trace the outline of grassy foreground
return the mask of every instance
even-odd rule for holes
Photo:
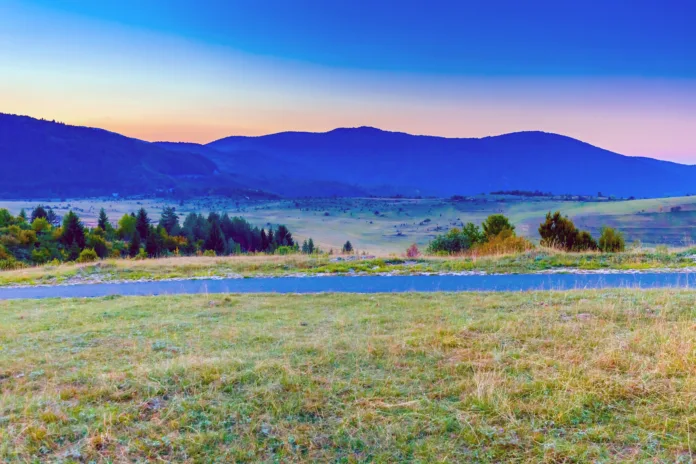
[[[260,296],[227,295],[0,302],[0,457],[2,461],[122,462],[126,461],[225,462],[327,461],[352,462],[438,461],[443,462],[690,462],[696,442],[696,293],[685,291],[621,291],[553,293]]]
[[[25,268],[17,270],[0,272],[0,286],[102,282],[139,279],[158,280],[175,278],[279,276],[298,274],[342,274],[357,273],[366,274],[389,273],[399,274],[480,271],[492,273],[523,273],[553,270],[646,270],[660,268],[682,269],[696,266],[696,248],[673,251],[638,250],[621,253],[605,254],[595,252],[583,253],[568,253],[550,249],[541,248],[525,253],[488,256],[427,257],[416,259],[407,259],[396,255],[349,261],[344,257],[321,255],[316,256],[298,255],[281,256],[273,255],[210,257],[181,257],[141,260],[121,259],[85,264],[69,263]]]

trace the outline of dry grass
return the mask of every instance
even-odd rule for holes
[[[554,293],[265,296],[237,295],[0,302],[0,459],[5,461],[124,462],[141,461],[212,462],[336,461],[341,462],[691,462],[696,426],[696,293],[684,291],[622,291]]]

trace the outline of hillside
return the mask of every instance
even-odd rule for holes
[[[207,147],[226,152],[254,151],[270,158],[288,160],[304,166],[296,175],[308,178],[318,178],[359,185],[371,189],[388,185],[407,194],[417,192],[428,195],[474,194],[502,189],[539,190],[557,193],[594,194],[600,191],[607,195],[628,196],[655,196],[682,195],[696,191],[696,167],[645,158],[623,156],[565,136],[540,132],[523,132],[483,138],[447,138],[390,132],[368,127],[339,129],[324,133],[287,132],[257,137],[232,136],[210,143]]]
[[[116,193],[121,195],[176,191],[183,190],[203,193],[210,188],[223,188],[242,191],[250,189],[243,179],[238,180],[220,175],[214,162],[203,156],[192,152],[166,150],[153,144],[100,129],[73,126],[22,116],[0,114],[0,158],[2,162],[0,173],[0,195],[4,198],[24,198],[109,195]]]
[[[119,194],[124,195],[166,192],[181,196],[203,195],[313,197],[387,195],[451,196],[457,194],[476,194],[498,190],[538,190],[556,193],[649,197],[685,195],[696,191],[696,167],[651,159],[623,156],[565,136],[540,132],[525,132],[475,139],[418,136],[366,127],[337,129],[324,133],[287,132],[257,137],[232,136],[207,144],[159,142],[150,143],[99,129],[73,126],[22,116],[0,114],[0,198],[80,197]]]

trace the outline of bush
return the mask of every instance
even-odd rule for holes
[[[343,245],[342,252],[345,254],[349,254],[353,253],[353,246],[350,241],[348,241]]]
[[[566,216],[561,216],[561,212],[557,211],[553,213],[548,212],[544,222],[540,224],[538,231],[541,238],[541,245],[553,248],[558,248],[567,251],[584,251],[597,249],[597,243],[587,231],[579,231],[571,220]]]
[[[0,259],[0,270],[4,271],[11,270],[19,269],[24,267],[24,266],[21,262],[14,259],[15,258],[10,258],[8,259]]]
[[[523,237],[517,237],[511,229],[503,229],[503,231],[497,235],[490,238],[485,242],[477,245],[471,251],[479,255],[492,255],[514,253],[519,253],[531,250],[535,247],[530,241]]]
[[[295,253],[295,248],[290,246],[280,246],[275,250],[275,254],[282,255],[287,255]]]
[[[486,240],[489,240],[493,237],[497,236],[505,230],[509,230],[514,235],[515,226],[511,224],[506,216],[499,214],[491,215],[482,223],[483,234],[485,235]]]
[[[611,253],[616,252],[623,252],[625,249],[625,241],[623,236],[624,235],[612,228],[608,227],[603,227],[601,233],[599,241],[599,249],[603,252]]]
[[[79,263],[85,263],[97,261],[99,257],[95,250],[90,248],[86,248],[80,252],[78,257],[76,261]]]
[[[449,254],[455,254],[463,252],[467,250],[473,245],[470,237],[457,228],[453,228],[445,234],[435,237],[430,243],[428,247],[428,253],[433,254],[438,254],[442,253]]]
[[[421,254],[419,250],[417,245],[414,243],[408,248],[406,252],[406,256],[409,258],[418,258]]]
[[[216,257],[217,255],[215,251],[216,250],[209,249],[211,250],[205,250],[203,254],[203,256],[210,257]]]

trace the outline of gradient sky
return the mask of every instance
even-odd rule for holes
[[[325,131],[333,128],[367,125],[419,134],[476,137],[523,130],[541,130],[565,134],[620,153],[696,164],[696,4],[688,1],[469,1],[267,0],[262,1],[182,0],[0,0],[0,112],[24,114],[75,124],[97,126],[147,140],[208,141],[234,134],[256,135],[287,130]]]

